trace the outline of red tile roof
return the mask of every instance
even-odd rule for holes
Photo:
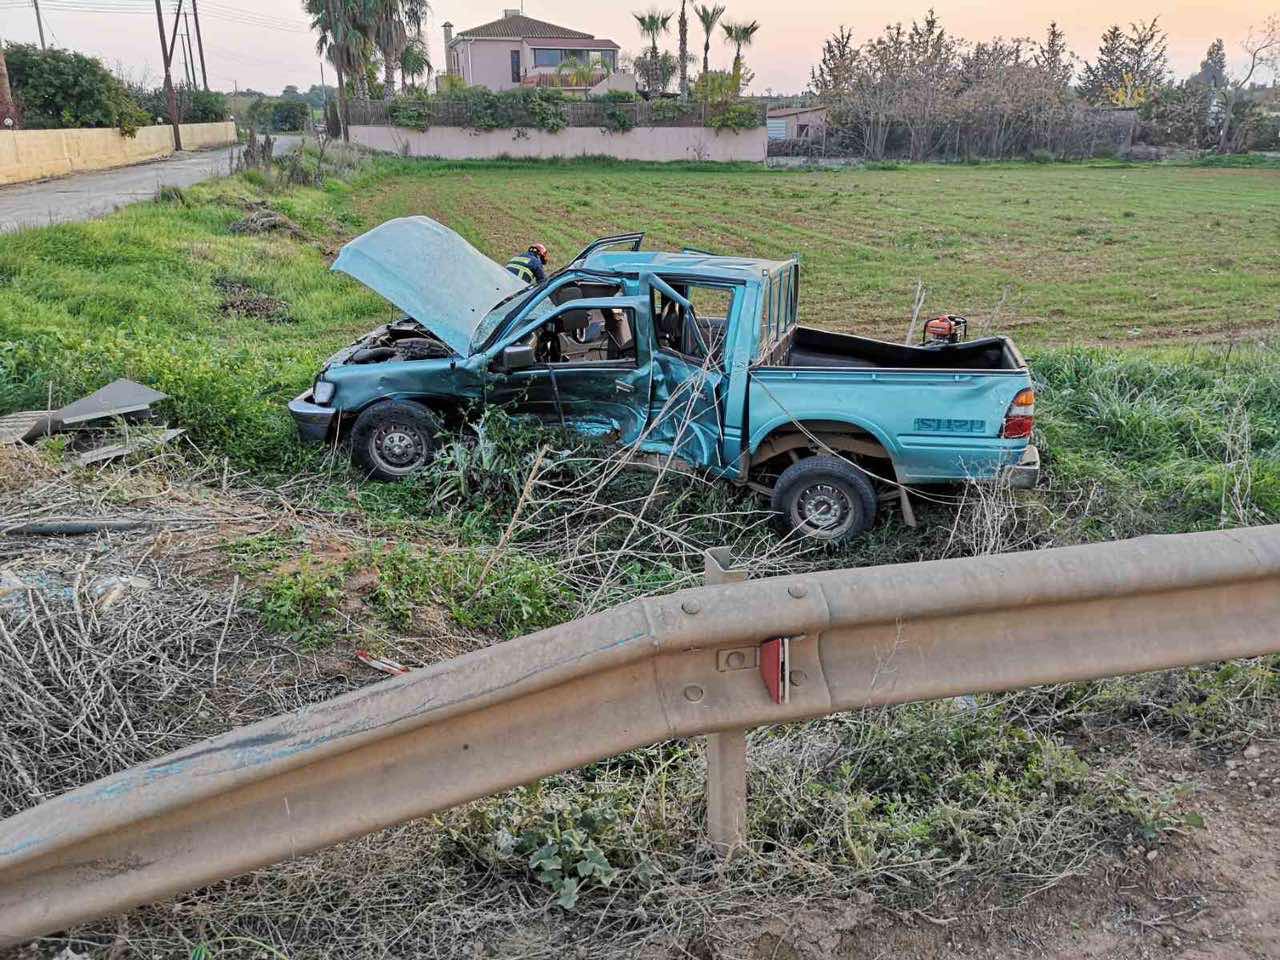
[[[572,30],[522,15],[506,17],[459,33],[456,38],[465,39],[564,39],[589,40],[594,39],[593,35]]]

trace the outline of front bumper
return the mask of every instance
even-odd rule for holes
[[[1004,478],[1012,489],[1031,489],[1037,485],[1040,474],[1040,455],[1037,447],[1029,444],[1026,449],[1019,463],[1004,468]]]
[[[326,444],[329,440],[331,430],[338,412],[334,408],[317,405],[313,402],[311,390],[307,390],[288,403],[288,408],[295,421],[301,441],[308,444]]]

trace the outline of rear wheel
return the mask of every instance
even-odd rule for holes
[[[429,463],[435,451],[439,423],[426,407],[412,401],[392,400],[379,403],[361,412],[352,429],[352,460],[372,478],[387,481],[394,481],[419,471]]]
[[[794,531],[802,536],[834,543],[844,543],[866,531],[874,523],[877,501],[874,488],[863,472],[845,460],[829,456],[815,456],[800,461],[787,468],[778,479],[772,492],[771,507],[778,515],[780,524],[787,532]]]

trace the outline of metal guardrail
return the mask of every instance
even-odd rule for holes
[[[656,741],[812,717],[857,708],[1168,668],[1280,651],[1280,527],[1262,527],[996,556],[851,570],[705,587],[637,602],[382,682],[338,699],[246,727],[71,792],[0,823],[0,947],[164,897]]]

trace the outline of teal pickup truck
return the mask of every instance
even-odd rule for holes
[[[799,263],[720,256],[689,250],[678,253],[641,251],[642,234],[598,240],[546,281],[528,287],[445,227],[422,216],[389,221],[346,245],[333,265],[383,296],[405,313],[330,358],[309,390],[288,404],[304,441],[333,444],[349,433],[353,459],[369,476],[392,481],[422,468],[433,455],[439,432],[489,403],[622,444],[768,495],[781,523],[802,535],[844,542],[870,527],[882,502],[900,502],[908,522],[914,522],[907,488],[973,479],[1033,486],[1039,474],[1038,453],[1029,441],[1034,422],[1034,396],[1026,363],[1011,341],[1002,337],[906,346],[800,326]]]

